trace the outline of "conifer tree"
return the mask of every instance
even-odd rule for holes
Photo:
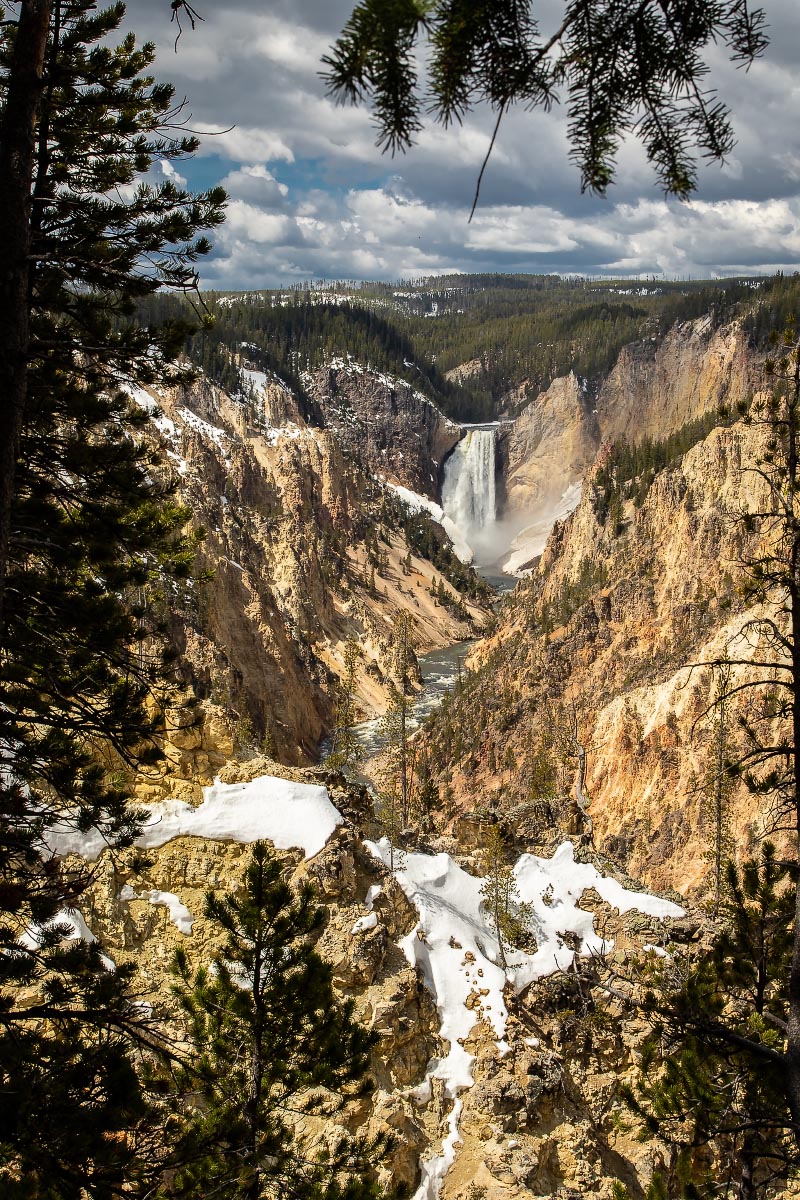
[[[344,651],[344,671],[338,683],[336,711],[331,753],[328,758],[329,763],[346,771],[352,768],[357,762],[360,752],[360,745],[353,728],[355,721],[356,676],[359,662],[363,656],[361,648],[356,638],[352,635],[346,639]]]
[[[161,185],[138,187],[133,198],[124,194],[149,168],[154,157],[167,162],[197,148],[197,139],[180,135],[180,110],[173,107],[173,89],[143,74],[154,58],[152,44],[137,50],[132,35],[115,51],[97,44],[119,26],[126,8],[119,1],[100,13],[90,0],[22,0],[17,21],[9,14],[0,31],[0,74],[3,100],[0,106],[0,212],[7,235],[0,245],[0,380],[5,401],[0,412],[0,638],[6,634],[2,616],[17,470],[26,418],[36,414],[36,376],[83,367],[82,353],[93,367],[109,367],[104,382],[116,384],[127,368],[159,379],[163,360],[158,354],[147,364],[146,351],[176,344],[174,326],[161,338],[129,321],[115,329],[115,318],[131,315],[135,299],[155,292],[165,283],[183,289],[197,284],[193,262],[210,248],[206,239],[194,237],[198,227],[219,224],[224,196],[220,188],[194,198],[166,179]]]
[[[413,647],[410,616],[404,609],[395,618],[393,630],[392,653],[393,678],[390,682],[389,702],[381,720],[381,728],[384,744],[384,764],[381,774],[381,790],[383,798],[384,820],[387,835],[394,845],[396,836],[408,826],[413,796],[415,754],[410,744],[413,689],[410,675],[416,660]]]
[[[338,1002],[331,986],[331,970],[313,948],[324,919],[308,883],[294,892],[284,880],[280,863],[263,841],[254,845],[242,890],[221,896],[206,895],[206,914],[225,934],[224,946],[209,967],[191,974],[184,953],[176,954],[177,994],[186,1015],[193,1056],[178,1080],[185,1089],[182,1107],[184,1132],[176,1151],[177,1171],[163,1184],[163,1197],[219,1196],[221,1200],[259,1200],[263,1197],[301,1197],[310,1200],[368,1200],[378,1194],[365,1162],[366,1143],[342,1134],[339,1145],[326,1154],[313,1156],[298,1141],[293,1130],[292,1115],[315,1112],[330,1102],[330,1091],[363,1092],[373,1035],[353,1021],[353,1001]]]
[[[123,1050],[148,1035],[129,995],[127,972],[106,973],[96,951],[79,940],[62,953],[63,911],[76,908],[89,874],[67,870],[47,846],[56,826],[74,837],[98,829],[111,846],[131,843],[145,815],[133,807],[120,769],[153,759],[158,719],[149,702],[166,684],[167,661],[155,614],[160,596],[173,595],[189,574],[195,545],[181,530],[186,520],[142,431],[148,417],[119,386],[170,379],[168,359],[181,345],[184,331],[174,324],[160,331],[137,326],[135,300],[166,284],[182,287],[194,276],[193,261],[209,247],[196,231],[221,219],[222,192],[194,199],[170,183],[136,185],[155,157],[168,161],[194,149],[194,139],[175,134],[172,89],[149,78],[153,47],[138,49],[131,35],[116,49],[107,42],[125,14],[120,3],[99,13],[92,0],[53,0],[35,121],[26,274],[29,333],[25,363],[25,418],[18,441],[8,549],[0,670],[0,1092],[9,1104],[34,1087],[39,1115],[34,1122],[19,1105],[19,1121],[0,1121],[0,1161],[11,1180],[29,1174],[43,1196],[78,1195],[72,1180],[82,1173],[90,1194],[106,1194],[114,1157],[130,1160],[125,1121],[143,1103],[134,1086],[125,1100],[121,1082],[134,1079]],[[22,18],[0,27],[0,81],[9,97]],[[63,1137],[66,1107],[72,1136]],[[116,1086],[120,1112],[109,1098]],[[41,945],[36,930],[49,929]]]
[[[150,1178],[161,1153],[162,1132],[157,1113],[144,1092],[136,1069],[139,1049],[150,1058],[167,1050],[163,1036],[143,1014],[130,987],[134,964],[116,967],[102,955],[97,942],[80,939],[81,927],[65,911],[41,926],[32,926],[3,966],[4,1005],[14,989],[25,990],[31,1002],[18,1001],[5,1008],[0,1036],[0,1192],[6,1200],[77,1200],[81,1197],[108,1197],[131,1193]]]
[[[415,807],[419,813],[424,827],[430,827],[432,814],[440,808],[441,800],[439,789],[434,780],[429,756],[426,752],[421,755],[418,769],[416,773],[415,789],[416,801]]]
[[[623,134],[635,132],[667,193],[687,197],[696,185],[695,152],[722,162],[734,145],[728,110],[703,84],[708,46],[718,41],[727,46],[733,59],[750,63],[766,48],[764,10],[750,8],[746,0],[696,0],[690,5],[648,0],[632,5],[599,0],[565,3],[550,32],[541,31],[536,5],[509,0],[385,4],[382,0],[359,0],[325,63],[328,88],[343,101],[369,103],[374,111],[379,145],[394,152],[408,148],[423,125],[423,110],[446,126],[460,121],[475,104],[487,103],[497,115],[495,136],[505,111],[513,104],[547,109],[563,95],[569,112],[572,153],[581,170],[582,188],[604,194],[614,178],[615,159]],[[417,55],[420,41],[427,40],[426,78],[420,82]]]
[[[750,658],[723,655],[713,666],[731,673],[724,697],[758,696],[740,722],[746,750],[725,768],[738,774],[751,792],[770,801],[772,827],[791,834],[792,861],[779,862],[770,843],[764,845],[758,860],[745,862],[740,875],[731,864],[727,876],[732,898],[722,897],[721,911],[727,922],[710,958],[649,1001],[666,1040],[657,1085],[641,1093],[642,1112],[652,1131],[688,1120],[682,1140],[686,1151],[699,1141],[715,1139],[736,1155],[739,1195],[750,1200],[772,1170],[798,1166],[800,1159],[800,894],[796,883],[800,823],[800,352],[793,319],[783,332],[783,355],[766,363],[770,387],[754,399],[744,417],[764,446],[751,472],[761,482],[761,503],[743,515],[746,530],[760,532],[760,545],[743,564],[744,591],[755,612],[744,628],[758,652]],[[735,680],[736,667],[748,670],[744,681]],[[652,1063],[658,1062],[657,1043],[651,1041]],[[721,1089],[715,1071],[726,1081]]]
[[[735,1196],[751,1200],[777,1175],[798,1164],[795,1135],[787,1108],[781,1048],[787,1028],[797,866],[777,859],[773,845],[765,843],[757,860],[747,860],[740,872],[731,862],[719,913],[725,925],[710,954],[693,967],[677,958],[655,967],[654,982],[645,999],[644,1010],[653,1019],[653,1031],[644,1046],[638,1088],[626,1097],[644,1121],[644,1130],[674,1145],[677,1155],[675,1171],[686,1196]],[[725,1174],[705,1178],[695,1167],[696,1150],[712,1143]]]
[[[489,912],[498,942],[500,966],[505,970],[507,965],[506,951],[524,935],[525,925],[530,913],[530,907],[521,901],[513,871],[506,861],[505,843],[499,823],[490,824],[483,854],[483,868],[486,874],[481,890],[481,896]]]
[[[730,753],[729,705],[730,665],[723,659],[719,666],[715,689],[715,700],[712,711],[712,739],[713,761],[706,788],[707,803],[710,831],[708,855],[712,865],[713,877],[713,915],[718,916],[725,880],[725,864],[732,856],[732,850],[728,816],[728,803],[732,781],[729,771]]]

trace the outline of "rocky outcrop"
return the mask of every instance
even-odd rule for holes
[[[559,498],[572,483],[582,478],[595,456],[599,440],[599,431],[591,400],[574,374],[554,380],[550,387],[531,401],[512,425],[501,427],[498,433],[498,448],[505,493],[505,510],[510,513],[530,511],[546,507]]]
[[[733,407],[750,394],[757,379],[756,363],[739,324],[735,323],[716,328],[710,314],[695,321],[677,324],[660,340],[652,339],[624,348],[601,388],[596,403],[598,425],[602,439],[614,441],[623,438],[634,444],[647,437],[655,440],[663,439],[689,422],[725,404]]]
[[[661,339],[654,337],[624,347],[611,371],[599,386],[579,379],[573,374],[555,379],[548,389],[531,400],[513,424],[499,430],[498,444],[507,513],[546,511],[590,467],[601,444],[624,440],[631,443],[662,440],[692,421],[725,405],[733,409],[750,395],[757,380],[757,365],[738,322],[717,328],[709,315],[694,321],[677,324]]]
[[[363,849],[352,826],[342,826],[314,859],[299,862],[297,854],[283,853],[291,883],[312,882],[326,914],[318,951],[332,964],[336,989],[356,1002],[356,1018],[380,1035],[371,1066],[375,1089],[369,1096],[330,1107],[334,1115],[302,1121],[309,1142],[333,1136],[337,1125],[375,1135],[393,1134],[393,1142],[379,1172],[384,1180],[410,1188],[415,1183],[429,1137],[405,1090],[422,1079],[428,1061],[439,1049],[435,1011],[429,995],[394,943],[413,926],[412,913],[399,890],[380,877],[383,870]],[[241,882],[251,852],[246,844],[181,836],[149,855],[145,865],[133,850],[103,856],[95,869],[93,883],[83,902],[83,912],[89,926],[115,964],[134,963],[133,989],[140,1004],[150,1006],[151,1019],[180,1038],[183,1016],[171,992],[173,956],[179,945],[185,952],[192,970],[208,963],[224,941],[221,929],[204,914],[205,892],[234,890]],[[352,927],[365,910],[362,901],[370,885],[384,883],[377,928],[355,935]],[[248,773],[240,767],[234,772],[237,778]],[[344,794],[332,786],[333,798]]]
[[[633,912],[622,916],[589,890],[580,901],[614,954],[606,961],[588,959],[578,968],[539,980],[518,997],[508,986],[502,999],[509,1009],[504,1038],[499,1042],[479,991],[465,1001],[478,1017],[463,1047],[474,1059],[474,1085],[460,1092],[459,1149],[441,1187],[442,1200],[482,1195],[520,1200],[529,1195],[595,1194],[610,1200],[613,1181],[620,1179],[637,1191],[647,1184],[661,1152],[657,1143],[644,1150],[622,1106],[621,1087],[635,1072],[637,1050],[646,1027],[618,991],[610,1001],[602,981],[629,973],[649,944],[660,945],[673,936],[696,941],[703,932],[695,919],[666,920]],[[441,1080],[429,1076],[448,1048],[437,1033],[439,1020],[424,971],[411,967],[398,943],[417,928],[420,915],[387,869],[368,852],[361,839],[363,827],[373,824],[368,794],[332,772],[285,769],[263,759],[247,764],[230,764],[220,772],[225,782],[245,782],[267,771],[304,783],[325,783],[331,800],[346,817],[318,853],[304,860],[297,851],[281,851],[286,877],[294,884],[312,883],[325,918],[317,949],[332,967],[335,989],[355,1002],[355,1016],[378,1035],[370,1066],[374,1090],[354,1100],[333,1100],[325,1117],[303,1117],[300,1131],[310,1148],[335,1135],[337,1126],[391,1139],[382,1160],[374,1164],[384,1185],[411,1191],[420,1183],[420,1165],[438,1155],[452,1105]],[[207,965],[224,941],[221,929],[206,913],[205,894],[237,889],[249,858],[249,846],[213,838],[179,836],[143,857],[134,850],[103,851],[82,904],[84,918],[113,962],[134,966],[133,989],[153,1022],[181,1040],[184,1015],[171,990],[174,952],[181,947],[192,969]]]
[[[429,399],[402,380],[367,369],[352,361],[335,360],[331,365],[314,371],[305,380],[309,393],[319,405],[326,423],[347,455],[364,469],[434,499],[438,499],[439,467],[460,438],[460,427],[444,416]]]

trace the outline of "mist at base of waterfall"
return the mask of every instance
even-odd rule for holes
[[[461,527],[461,533],[474,554],[473,564],[479,571],[514,577],[519,572],[524,572],[528,564],[542,552],[555,522],[568,516],[578,504],[581,494],[581,483],[572,483],[561,495],[546,496],[526,509],[509,512],[483,526]]]
[[[501,555],[501,569],[509,574],[525,573],[526,566],[535,558],[541,555],[556,521],[565,519],[577,506],[581,498],[582,482],[575,482],[567,487],[560,497],[545,499],[525,512],[513,514],[513,523],[517,528]]]

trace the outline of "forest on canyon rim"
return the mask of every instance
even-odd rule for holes
[[[15,457],[3,559],[0,860],[0,1182],[9,1197],[272,1195],[355,1197],[415,1191],[418,1197],[796,1195],[800,1128],[800,930],[796,915],[800,653],[797,278],[780,276],[695,283],[565,280],[555,276],[476,276],[201,295],[201,313],[160,288],[189,289],[225,200],[218,188],[195,198],[173,182],[127,191],[155,155],[176,162],[196,145],[180,131],[164,134],[172,91],[146,80],[150,50],[104,46],[122,14],[68,4],[51,53],[27,214],[25,407]],[[441,506],[443,477],[464,423],[495,422],[497,503],[520,524],[582,477],[582,496],[501,603],[459,550]],[[445,699],[416,730],[412,710],[424,651],[473,642]],[[361,769],[355,726],[383,711],[385,754]],[[10,72],[13,21],[3,30],[3,70]],[[333,735],[332,757],[315,766],[323,736]],[[141,271],[142,254],[159,257],[159,275]]]

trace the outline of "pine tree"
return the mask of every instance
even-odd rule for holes
[[[330,968],[313,949],[324,920],[309,884],[293,892],[282,876],[281,864],[264,843],[255,843],[242,890],[221,897],[208,892],[205,913],[225,934],[225,944],[210,966],[191,974],[184,953],[178,952],[175,963],[176,991],[187,1019],[193,1058],[181,1073],[183,1134],[176,1151],[177,1172],[163,1183],[163,1197],[219,1196],[221,1200],[254,1200],[274,1196],[307,1197],[311,1200],[366,1200],[377,1195],[365,1163],[366,1144],[343,1133],[339,1145],[326,1156],[310,1157],[293,1132],[292,1114],[313,1113],[330,1104],[330,1091],[356,1095],[363,1091],[373,1035],[353,1021],[353,1001],[338,1002],[332,989]]]
[[[715,689],[715,699],[712,711],[712,740],[713,764],[706,787],[707,804],[710,832],[708,855],[712,865],[713,877],[713,915],[718,916],[725,880],[725,863],[733,857],[728,816],[728,803],[732,782],[729,770],[730,752],[729,706],[730,700],[730,665],[723,659],[718,668]]]
[[[409,744],[410,740],[413,690],[410,676],[412,668],[416,664],[411,633],[411,618],[407,612],[401,611],[394,620],[392,648],[393,659],[389,701],[381,723],[383,737],[385,762],[382,774],[382,789],[391,810],[389,820],[398,833],[408,826],[413,791],[414,753]]]
[[[132,198],[124,193],[149,167],[154,157],[169,161],[197,149],[198,139],[174,133],[180,126],[180,110],[173,107],[173,89],[142,74],[154,59],[152,45],[137,50],[132,35],[116,50],[96,44],[118,27],[126,9],[121,2],[100,13],[89,0],[21,0],[18,19],[5,20],[0,31],[0,69],[4,101],[0,113],[0,210],[6,235],[0,244],[0,384],[8,403],[2,406],[0,466],[0,637],[4,637],[3,609],[18,461],[25,421],[38,416],[37,384],[58,379],[59,369],[71,372],[86,365],[109,368],[102,383],[115,386],[123,373],[153,380],[163,377],[161,355],[146,360],[149,349],[177,348],[174,325],[161,337],[128,321],[114,328],[118,317],[130,317],[136,298],[156,292],[163,284],[184,289],[197,284],[193,262],[211,246],[195,234],[199,227],[219,224],[224,195],[219,188],[197,198],[182,191],[169,180],[158,186],[139,186]]]
[[[666,191],[685,198],[696,185],[695,146],[703,155],[723,162],[734,142],[727,109],[701,84],[707,69],[703,56],[713,42],[726,44],[734,60],[750,62],[766,48],[764,12],[738,0],[702,0],[666,8],[656,0],[643,0],[635,5],[591,1],[566,5],[551,34],[541,33],[533,5],[501,0],[488,5],[477,0],[464,0],[456,5],[440,0],[427,4],[386,4],[381,0],[359,0],[325,63],[330,91],[345,101],[372,103],[381,146],[392,151],[407,149],[423,126],[423,110],[447,126],[460,121],[475,104],[488,103],[497,115],[495,136],[504,114],[512,104],[548,109],[563,92],[569,106],[571,151],[581,170],[582,188],[604,194],[613,180],[617,150],[623,133],[634,130]],[[427,78],[420,82],[417,57],[420,39],[427,38]],[[550,342],[542,330],[540,337],[546,347]]]
[[[162,128],[174,121],[171,89],[147,77],[153,47],[138,49],[130,36],[116,49],[105,43],[123,18],[122,4],[99,13],[89,0],[53,0],[34,135],[26,274],[29,336],[25,378],[25,421],[18,440],[2,628],[0,736],[0,1094],[19,1110],[0,1123],[0,1160],[4,1186],[29,1174],[42,1196],[74,1196],[80,1185],[100,1196],[114,1174],[113,1159],[128,1162],[134,1145],[123,1132],[143,1108],[123,1048],[149,1036],[128,991],[128,972],[107,973],[96,951],[78,941],[61,952],[62,910],[74,910],[88,881],[88,872],[69,870],[46,848],[51,829],[59,824],[75,835],[97,828],[112,847],[131,843],[145,815],[132,807],[123,769],[154,759],[159,719],[150,702],[166,685],[167,659],[155,614],[190,573],[195,541],[181,532],[186,519],[142,430],[148,419],[119,386],[170,378],[168,359],[182,343],[183,331],[173,324],[160,331],[139,327],[134,312],[137,297],[190,282],[193,260],[208,247],[195,231],[221,220],[221,192],[196,199],[168,184],[128,188],[156,156],[170,160],[190,151],[196,143]],[[5,96],[11,95],[22,17],[0,28],[0,76]],[[39,1117],[34,1121],[19,1097],[34,1090]],[[36,930],[49,929],[40,946]]]
[[[795,1140],[786,1106],[781,1047],[787,1024],[789,967],[791,962],[797,866],[778,860],[772,845],[766,842],[757,860],[748,860],[740,872],[729,862],[727,884],[719,910],[725,927],[716,938],[711,953],[693,967],[674,959],[656,967],[643,1010],[653,1020],[653,1032],[644,1045],[637,1090],[627,1090],[627,1098],[643,1120],[646,1132],[672,1144],[678,1155],[677,1172],[684,1180],[686,1197],[711,1195],[752,1200],[775,1175],[797,1165]],[[696,1148],[713,1144],[728,1184],[715,1175],[705,1181],[694,1166]]]
[[[428,753],[424,753],[421,757],[414,789],[416,798],[415,807],[421,817],[423,828],[430,828],[432,814],[440,809],[441,803],[439,789],[434,780]]]
[[[492,823],[489,828],[482,857],[486,877],[481,888],[481,896],[489,912],[498,942],[500,966],[505,970],[507,965],[506,951],[525,935],[525,926],[530,913],[530,907],[521,901],[513,871],[506,861],[505,841],[498,823]]]
[[[346,639],[344,651],[344,671],[339,681],[337,692],[335,724],[332,740],[332,749],[327,761],[332,765],[346,771],[355,766],[360,755],[361,747],[353,728],[355,721],[356,680],[358,665],[364,654],[356,638],[352,635]]]
[[[0,1190],[5,1200],[78,1200],[82,1197],[108,1197],[134,1192],[137,1185],[149,1180],[160,1153],[162,1132],[157,1113],[144,1092],[136,1069],[142,1054],[161,1057],[167,1048],[161,1033],[145,1018],[130,988],[134,965],[114,968],[102,954],[97,943],[75,937],[74,920],[65,912],[40,926],[32,926],[3,967],[4,987],[25,991],[31,1002],[18,1001],[4,1011],[0,1050],[3,1083],[0,1089]]]

